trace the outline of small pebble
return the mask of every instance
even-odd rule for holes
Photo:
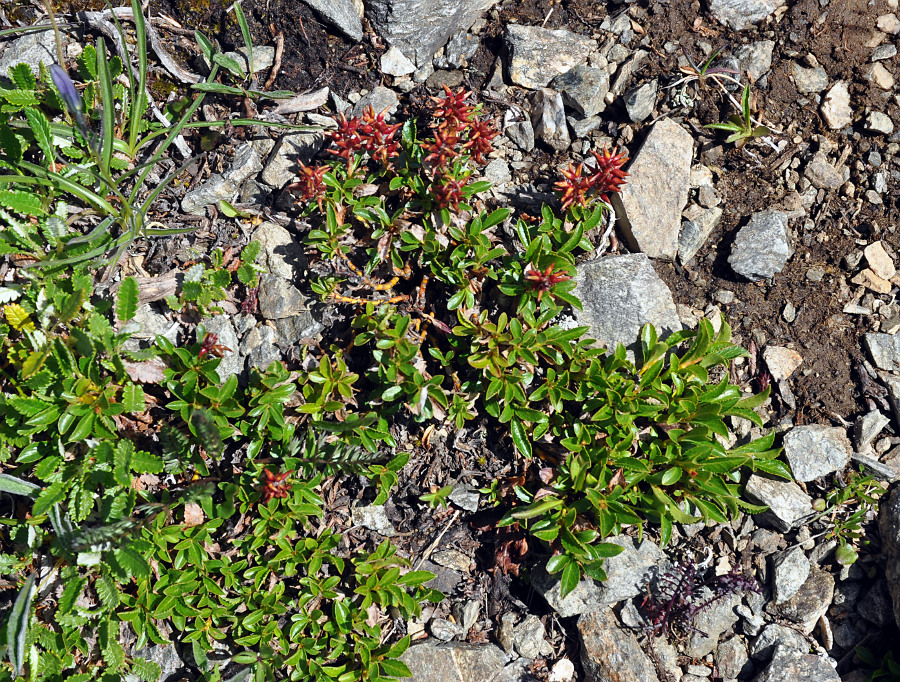
[[[796,318],[796,309],[791,302],[787,302],[784,307],[782,314],[783,319],[788,323],[792,323]]]

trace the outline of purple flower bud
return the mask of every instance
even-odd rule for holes
[[[88,136],[87,127],[84,116],[84,109],[82,100],[73,83],[63,68],[57,64],[52,64],[49,68],[51,77],[67,109],[75,120],[82,134],[87,140]]]

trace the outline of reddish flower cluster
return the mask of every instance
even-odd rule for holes
[[[431,115],[439,122],[435,129],[445,131],[450,130],[457,134],[468,127],[474,115],[475,107],[465,102],[472,93],[462,89],[454,94],[447,85],[443,85],[445,97],[432,97],[435,103],[435,107]]]
[[[568,170],[562,172],[563,180],[556,182],[554,188],[559,192],[563,210],[575,204],[585,207],[590,199],[597,197],[609,204],[609,193],[621,192],[621,186],[625,184],[628,173],[621,169],[628,160],[626,153],[606,149],[602,153],[592,152],[594,160],[593,169],[588,169],[588,175],[584,174],[585,169],[583,163],[574,168],[570,163]]]
[[[485,155],[493,151],[492,140],[500,133],[490,122],[479,119],[475,114],[475,107],[465,101],[472,93],[464,90],[454,93],[444,84],[445,97],[432,97],[435,102],[433,113],[435,121],[431,126],[434,134],[434,141],[422,143],[422,148],[429,153],[424,161],[436,169],[442,168],[462,151],[466,150],[474,162],[480,165],[486,164]]]
[[[535,269],[531,267],[525,272],[524,277],[532,290],[537,292],[537,300],[540,301],[544,293],[549,291],[555,284],[572,279],[567,275],[554,272],[555,264],[551,264],[543,271]]]
[[[267,469],[263,470],[264,478],[262,485],[262,496],[261,503],[266,504],[273,498],[283,499],[288,497],[291,485],[287,480],[292,471],[288,471],[281,474],[273,474],[271,470]]]
[[[207,332],[203,338],[201,344],[201,348],[198,354],[198,359],[202,359],[207,355],[211,355],[219,358],[223,357],[226,351],[231,352],[231,349],[223,345],[218,344],[218,335]]]
[[[385,111],[376,114],[372,107],[367,107],[362,116],[348,119],[342,114],[338,120],[338,130],[328,133],[338,150],[331,152],[349,161],[356,153],[367,152],[387,167],[390,158],[397,156],[400,144],[394,138],[401,125],[397,124],[390,125],[385,122]]]
[[[459,204],[463,202],[465,198],[463,191],[467,183],[467,178],[456,180],[449,176],[442,175],[437,177],[432,185],[431,190],[436,207],[440,209],[450,208],[457,211]]]
[[[322,204],[326,191],[326,187],[323,181],[323,176],[330,169],[326,166],[308,167],[298,161],[300,180],[292,184],[288,188],[289,191],[297,191],[301,199],[306,202],[313,200],[317,202],[319,209],[322,210]]]

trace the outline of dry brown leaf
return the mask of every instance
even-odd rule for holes
[[[205,521],[205,516],[199,504],[195,503],[186,503],[184,510],[184,518],[183,527],[193,527],[201,524]]]

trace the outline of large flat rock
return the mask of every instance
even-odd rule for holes
[[[627,170],[630,175],[620,194],[614,194],[611,200],[630,247],[657,259],[674,260],[678,250],[679,232],[681,228],[681,214],[687,202],[690,185],[690,171],[693,154],[693,138],[685,129],[670,119],[662,119],[655,124]]]

